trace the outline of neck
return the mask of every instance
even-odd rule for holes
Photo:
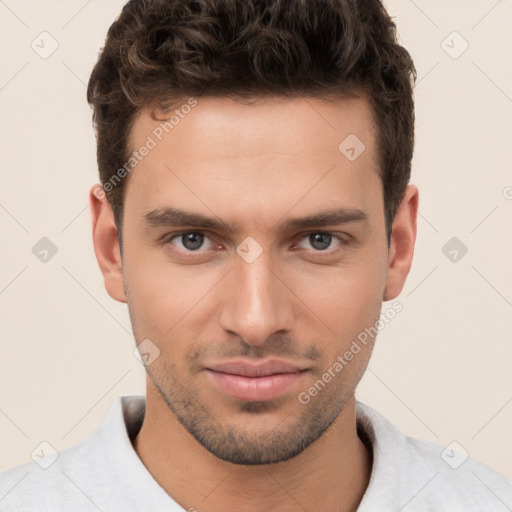
[[[221,460],[202,447],[176,419],[156,390],[148,385],[146,400],[146,413],[142,427],[134,442],[134,448],[148,470],[163,489],[186,510],[218,512],[228,510],[253,511],[277,509],[283,512],[302,510],[321,510],[325,512],[356,511],[369,482],[372,464],[370,451],[357,435],[355,403],[354,396],[349,400],[336,420],[320,438],[298,455],[284,462],[264,465],[237,465]]]

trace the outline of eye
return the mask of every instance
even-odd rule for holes
[[[315,251],[326,252],[332,244],[333,240],[338,240],[338,245],[334,247],[338,247],[343,245],[347,242],[335,234],[326,232],[316,232],[312,233],[309,233],[300,240],[306,240],[312,247]],[[297,246],[300,247],[300,245]]]
[[[190,231],[186,232],[174,233],[166,237],[161,241],[165,244],[170,244],[180,252],[190,255],[194,254],[204,254],[218,246],[203,232]],[[341,236],[333,233],[325,232],[311,232],[298,238],[299,242],[295,247],[305,249],[309,249],[318,254],[323,253],[332,254],[349,243]],[[310,245],[310,247],[305,247],[304,242]],[[333,248],[333,241],[338,242]]]
[[[205,240],[209,240],[205,234],[198,232],[184,232],[176,234],[169,237],[165,240],[166,243],[170,243],[177,246],[180,249],[185,252],[204,252],[199,250],[204,244]],[[210,246],[203,248],[205,251],[211,249],[213,245],[210,240]],[[174,243],[175,239],[177,243]]]

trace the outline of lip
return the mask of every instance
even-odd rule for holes
[[[224,373],[249,377],[262,377],[276,374],[295,373],[307,369],[306,367],[287,362],[282,360],[271,359],[264,360],[260,362],[256,362],[245,359],[229,360],[219,364],[214,364],[207,366],[207,369]]]
[[[205,370],[214,384],[226,393],[237,399],[252,401],[264,401],[276,398],[297,384],[307,370],[306,367],[279,360],[267,360],[257,363],[246,360],[238,359],[208,366]]]

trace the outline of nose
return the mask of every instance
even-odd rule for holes
[[[236,262],[235,267],[229,274],[226,285],[224,306],[220,316],[221,324],[224,329],[241,337],[246,343],[254,345],[262,345],[269,336],[280,331],[287,332],[291,330],[293,322],[293,309],[291,299],[293,295],[285,284],[284,280],[272,266],[271,258],[266,256],[266,250],[251,264],[241,258]]]

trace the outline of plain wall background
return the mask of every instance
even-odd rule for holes
[[[380,333],[370,366],[355,396],[380,411],[406,434],[447,445],[455,440],[473,456],[512,478],[512,342],[512,228],[512,39],[512,2],[508,0],[390,0],[385,3],[398,24],[401,41],[414,57],[419,76],[416,91],[416,148],[411,182],[420,188],[420,213],[414,263],[400,301],[405,309]],[[87,80],[108,29],[125,2],[117,0],[6,0],[0,2],[0,31],[4,52],[0,75],[1,160],[0,199],[1,264],[0,269],[0,471],[29,460],[32,451],[44,440],[61,450],[84,439],[103,422],[112,402],[122,394],[144,394],[144,369],[132,352],[135,347],[126,306],[112,301],[105,291],[92,246],[88,190],[97,179],[94,135],[85,95]],[[45,263],[36,258],[31,248],[43,237],[49,238],[59,251]],[[454,236],[469,250],[453,263],[441,249]],[[32,40],[47,52],[53,43],[40,32],[47,31],[60,45],[53,54],[44,60],[31,47]],[[457,58],[453,58],[465,47],[464,39],[470,46]]]

